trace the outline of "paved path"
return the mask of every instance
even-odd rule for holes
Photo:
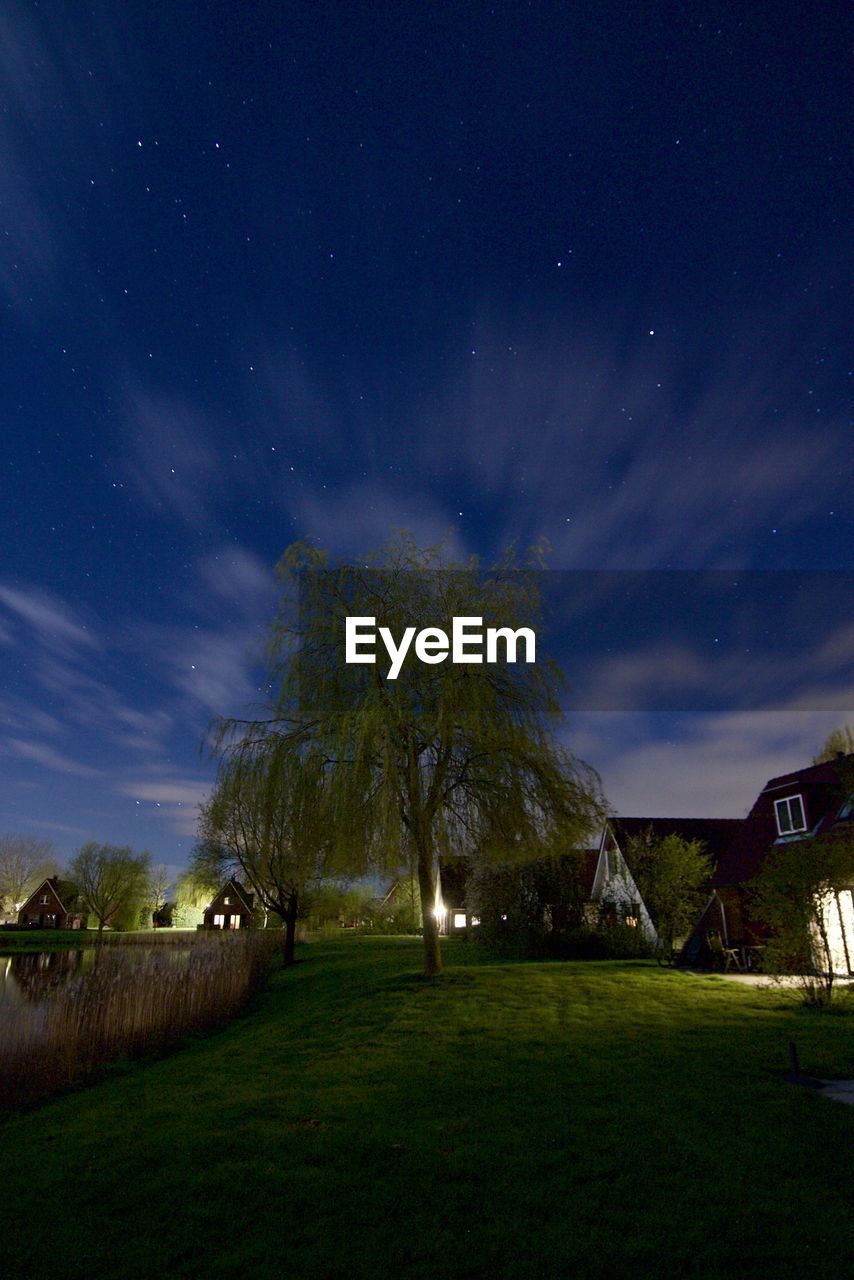
[[[797,975],[781,975],[777,976],[758,973],[749,973],[736,971],[708,973],[704,971],[706,976],[713,976],[747,985],[770,988],[774,987],[793,988],[800,986],[801,980]],[[852,985],[854,979],[846,977],[835,977],[834,982],[834,988]]]
[[[854,1080],[827,1080],[822,1082],[825,1086],[822,1092],[822,1096],[831,1098],[850,1105],[854,1105]]]

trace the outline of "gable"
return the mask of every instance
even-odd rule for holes
[[[252,908],[247,899],[245,892],[234,880],[230,880],[227,884],[223,886],[211,901],[208,910],[220,914],[251,914]],[[224,902],[226,898],[230,899],[229,903]]]
[[[654,839],[658,842],[674,834],[687,841],[701,841],[714,866],[720,863],[743,827],[743,820],[737,819],[611,817],[605,824],[601,839],[591,894],[592,901],[599,901],[611,886],[617,885],[619,892],[640,902],[646,908],[630,867],[626,860],[626,851],[631,841],[651,830]]]
[[[22,906],[21,912],[32,912],[36,914],[66,914],[66,909],[54,884],[50,879],[46,879],[30,896]],[[43,896],[47,896],[49,901],[45,903],[40,902]]]
[[[752,880],[758,873],[766,856],[777,843],[784,839],[796,839],[824,834],[836,824],[847,797],[842,786],[842,765],[854,763],[854,757],[849,756],[840,761],[826,762],[769,780],[761,792],[732,845],[720,862],[713,878],[714,887],[734,886]],[[782,806],[783,813],[790,817],[797,816],[796,796],[803,810],[803,822],[800,829],[781,834],[780,826],[787,823],[778,823],[779,802],[789,802]]]

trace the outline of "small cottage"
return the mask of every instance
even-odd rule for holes
[[[57,877],[49,877],[33,892],[20,909],[17,922],[23,927],[50,929],[78,929],[86,927],[88,917],[80,902],[77,886],[68,881],[62,881]]]
[[[203,924],[204,928],[223,929],[234,929],[250,927],[253,921],[255,895],[247,890],[234,879],[230,879],[213,898],[203,912]]]

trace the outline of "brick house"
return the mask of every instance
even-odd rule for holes
[[[203,912],[203,924],[204,928],[225,929],[234,929],[251,927],[253,922],[255,895],[247,890],[232,878],[217,893]]]
[[[77,888],[73,883],[61,880],[57,877],[49,877],[33,892],[20,909],[18,916],[19,926],[35,928],[77,929],[86,927],[88,916],[80,901]]]
[[[764,927],[753,918],[750,902],[751,882],[759,873],[766,857],[779,844],[845,831],[854,834],[854,797],[849,793],[854,769],[854,755],[840,756],[836,760],[823,762],[768,780],[725,854],[720,858],[713,877],[711,898],[683,953],[685,963],[709,962],[709,938],[719,937],[724,947],[735,951],[762,943]],[[854,968],[854,885],[836,895],[830,915],[833,926],[832,948],[835,972],[851,975]]]

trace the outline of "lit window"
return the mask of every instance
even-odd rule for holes
[[[229,896],[225,896],[223,900],[225,906],[226,905],[230,905],[231,903],[231,897]]]
[[[778,834],[787,835],[806,830],[807,826],[802,798],[800,794],[775,801],[775,809]]]
[[[465,913],[458,912],[454,914],[453,921],[455,928],[466,928],[466,917]]]
[[[214,914],[214,927],[219,928],[225,928],[225,918],[224,914]]]

